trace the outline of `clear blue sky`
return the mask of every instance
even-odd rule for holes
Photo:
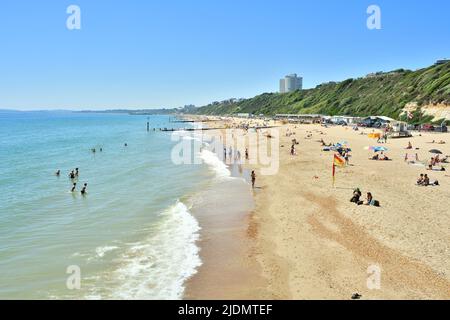
[[[137,0],[118,1],[108,0],[32,0],[1,1],[0,8],[0,108],[31,109],[55,109],[60,108],[81,109],[177,107],[186,104],[202,105],[212,101],[235,97],[251,97],[260,93],[278,91],[278,79],[289,73],[298,73],[304,77],[304,87],[309,88],[323,82],[360,76],[374,71],[406,68],[415,69],[432,65],[436,59],[450,57],[450,0],[413,1],[409,0],[282,0],[170,0],[149,1]],[[66,9],[71,3],[80,6],[82,30],[70,31],[66,28]],[[368,30],[366,8],[372,4],[380,5],[382,14],[382,30]]]

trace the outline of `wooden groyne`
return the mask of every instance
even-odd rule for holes
[[[161,128],[158,130],[165,132],[182,131],[200,131],[215,130],[219,130],[228,129],[226,128],[211,128],[207,127],[209,128],[176,128],[178,129],[172,128]]]
[[[184,120],[176,119],[174,120],[169,120],[169,122],[174,123],[194,123],[213,122],[217,120]]]
[[[236,129],[243,129],[241,128],[236,128],[218,127],[207,127],[203,128],[161,128],[158,130],[164,132],[183,131],[200,131],[217,130]],[[268,129],[278,127],[276,126],[263,126],[259,127],[252,127],[247,129],[257,129],[255,130],[262,129]]]

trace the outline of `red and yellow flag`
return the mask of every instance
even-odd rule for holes
[[[338,155],[336,153],[333,158],[332,172],[332,176],[333,186],[335,185],[335,168],[336,166],[340,167],[344,167],[345,165],[345,160]]]
[[[345,160],[338,155],[336,154],[335,153],[333,161],[333,165],[340,167],[344,167],[345,165]]]

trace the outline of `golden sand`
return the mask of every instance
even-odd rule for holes
[[[405,153],[418,154],[419,159],[426,162],[431,155],[427,151],[435,148],[450,156],[450,140],[448,134],[423,133],[410,138],[388,140],[386,153],[393,161],[369,161],[371,154],[364,147],[378,145],[376,140],[367,138],[372,129],[355,131],[347,127],[335,127],[325,128],[319,125],[279,125],[281,139],[280,146],[280,166],[277,175],[265,176],[257,173],[256,189],[254,193],[255,209],[245,221],[246,241],[252,241],[241,256],[244,278],[246,265],[257,264],[263,280],[257,284],[263,288],[256,293],[248,290],[248,282],[243,281],[241,288],[233,288],[233,294],[216,295],[217,298],[330,299],[350,299],[351,295],[357,292],[362,295],[362,299],[450,299],[450,165],[445,172],[429,171],[423,166],[409,164],[404,161]],[[333,153],[323,151],[319,139],[329,142],[347,141],[352,149],[350,166],[336,169],[336,186],[332,186],[331,169]],[[348,202],[352,195],[352,189],[358,187],[364,193],[371,192],[376,200],[380,201],[381,207],[361,206]],[[369,289],[367,285],[368,268],[374,265],[381,267],[380,289]],[[440,186],[420,187],[415,185],[419,173],[427,173],[432,180],[439,180]],[[290,156],[291,137],[286,136],[287,130],[294,131],[298,143],[296,156]],[[231,119],[224,122],[235,125],[248,120]],[[409,140],[413,144],[414,150],[405,150]],[[445,140],[446,144],[430,144],[434,141]],[[202,271],[196,276],[202,278]]]

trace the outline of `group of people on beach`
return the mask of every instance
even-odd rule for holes
[[[417,179],[417,183],[415,183],[419,186],[438,186],[439,184],[438,180],[433,181],[435,182],[430,182],[430,180],[427,174],[420,174],[419,178]]]
[[[230,146],[227,152],[227,148],[225,146],[223,149],[223,159],[225,163],[227,160],[227,159],[231,161],[234,159],[236,161],[240,161],[241,159],[241,154],[240,150],[234,149]],[[249,153],[248,148],[245,148],[245,160],[249,160]]]
[[[448,159],[448,156],[445,156],[447,157],[441,159],[438,153],[436,156],[430,158],[430,159],[428,162],[428,170],[433,170],[433,167],[439,165],[443,163],[447,163]],[[445,168],[441,165],[440,170],[441,171],[445,171]]]
[[[391,160],[388,156],[383,153],[385,152],[379,152],[381,153],[375,152],[373,156],[369,159],[371,160],[382,161],[387,161]]]
[[[355,190],[354,188],[352,199],[351,197],[350,202],[354,203],[358,205],[366,205],[371,206],[380,207],[380,205],[379,201],[374,199],[371,192],[367,192],[365,202],[361,200],[360,199],[362,195],[361,189],[357,188]]]

